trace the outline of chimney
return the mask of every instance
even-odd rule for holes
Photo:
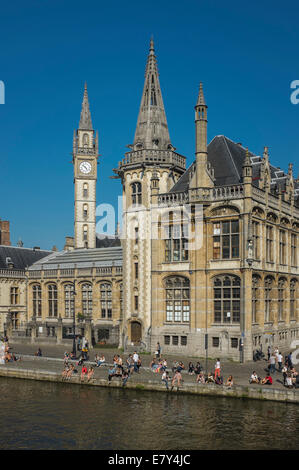
[[[64,249],[65,251],[69,251],[74,250],[74,237],[68,236],[66,236],[65,239],[65,244]]]
[[[10,237],[10,222],[8,221],[2,221],[0,218],[0,245],[11,246]]]

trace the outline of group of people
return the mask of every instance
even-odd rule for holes
[[[62,372],[62,379],[65,380],[70,380],[73,375],[74,374],[78,374],[78,370],[75,368],[74,364],[70,364],[67,362],[64,363],[64,368]],[[90,382],[94,375],[94,369],[91,365],[88,369],[85,364],[84,366],[83,364],[81,371],[80,380],[84,382],[85,381],[85,377],[87,378],[87,382]]]
[[[141,365],[141,359],[137,351],[134,351],[134,354],[129,354],[124,364],[120,355],[114,355],[113,360],[113,368],[108,370],[108,383],[111,383],[113,377],[120,377],[122,381],[122,385],[124,388],[128,380],[133,373],[139,373]]]
[[[0,363],[4,363],[3,364],[11,362],[19,361],[21,360],[21,356],[16,356],[14,352],[12,352],[12,348],[9,345],[8,339],[5,335],[0,341]]]

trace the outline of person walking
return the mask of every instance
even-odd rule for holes
[[[134,372],[139,373],[138,363],[139,359],[139,356],[137,352],[135,351],[133,355],[134,367]]]
[[[270,360],[272,349],[270,344],[267,349],[268,358],[268,362]]]
[[[277,361],[279,369],[278,370],[280,373],[282,370],[282,363],[283,357],[280,351],[279,351],[277,355]]]
[[[161,351],[161,347],[159,342],[158,341],[156,347],[156,351],[155,355],[156,353],[156,358],[159,359],[160,359]]]
[[[270,375],[275,373],[275,371],[276,357],[274,353],[273,353],[270,358],[269,362],[270,366],[269,371]]]

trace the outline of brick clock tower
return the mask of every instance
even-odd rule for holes
[[[96,193],[97,171],[98,149],[98,133],[93,130],[90,111],[86,83],[85,85],[84,94],[78,131],[74,131],[73,146],[73,158],[72,162],[74,166],[75,206],[74,231],[74,248],[96,248]]]

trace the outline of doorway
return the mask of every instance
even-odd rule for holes
[[[131,341],[134,345],[138,345],[140,343],[141,337],[141,324],[138,322],[134,321],[132,322],[131,323]]]

